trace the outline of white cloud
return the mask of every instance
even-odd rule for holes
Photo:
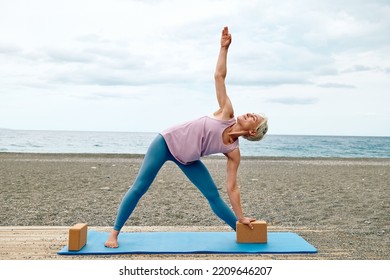
[[[266,101],[266,102],[273,103],[277,103],[289,105],[308,105],[318,103],[318,98],[310,97],[303,98],[291,97],[280,97],[278,98],[271,98]]]
[[[351,89],[355,88],[355,86],[346,84],[334,83],[326,83],[322,84],[318,84],[317,86],[325,88],[342,88]]]

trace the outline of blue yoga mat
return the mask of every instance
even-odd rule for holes
[[[130,232],[122,232],[119,236],[119,249],[107,248],[103,245],[110,233],[106,232],[88,231],[87,236],[87,244],[79,251],[69,251],[67,245],[57,253],[63,255],[98,255],[121,254],[306,254],[317,253],[317,249],[296,233],[286,232],[268,232],[268,242],[263,244],[257,243],[236,243],[236,232]]]

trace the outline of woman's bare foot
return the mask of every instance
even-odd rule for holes
[[[118,239],[119,231],[113,230],[112,230],[107,240],[104,245],[109,248],[118,248]]]

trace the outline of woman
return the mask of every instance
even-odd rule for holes
[[[149,147],[135,182],[125,195],[119,207],[115,224],[108,239],[105,243],[105,247],[118,248],[118,236],[121,229],[131,214],[142,195],[146,192],[164,163],[168,160],[175,162],[190,180],[201,192],[207,199],[215,214],[235,230],[237,220],[253,229],[251,224],[255,219],[244,216],[240,201],[240,193],[237,183],[237,173],[240,160],[239,139],[240,135],[251,141],[259,141],[267,131],[267,118],[259,114],[249,113],[234,118],[233,106],[226,92],[225,81],[227,70],[227,54],[231,41],[231,37],[226,26],[222,31],[221,46],[215,72],[215,82],[216,92],[219,108],[211,117],[206,116],[184,124],[178,125],[164,131],[156,137]],[[223,153],[227,158],[227,191],[234,213],[221,198],[214,182],[204,164],[200,161],[200,157],[217,153]]]

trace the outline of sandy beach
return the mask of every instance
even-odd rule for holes
[[[198,258],[222,258],[315,259],[390,259],[390,159],[283,158],[243,158],[239,170],[239,180],[242,204],[245,214],[268,222],[269,230],[297,232],[318,249],[320,253],[312,255],[233,256],[229,255],[145,256],[105,256],[96,258]],[[142,160],[141,155],[63,154],[40,154],[0,153],[0,183],[1,193],[0,230],[1,234],[0,259],[62,259],[55,253],[66,244],[67,228],[78,222],[84,222],[93,228],[108,230],[113,224],[119,202],[136,176]],[[231,230],[213,214],[204,198],[173,163],[167,162],[127,223],[124,231],[186,230]],[[225,188],[225,172],[226,160],[222,157],[210,157],[202,159],[220,188],[221,196],[227,200]],[[34,237],[35,242],[45,242],[44,254],[33,256],[23,246],[28,241],[15,237],[17,230],[30,232],[27,236],[39,229],[41,233]]]

